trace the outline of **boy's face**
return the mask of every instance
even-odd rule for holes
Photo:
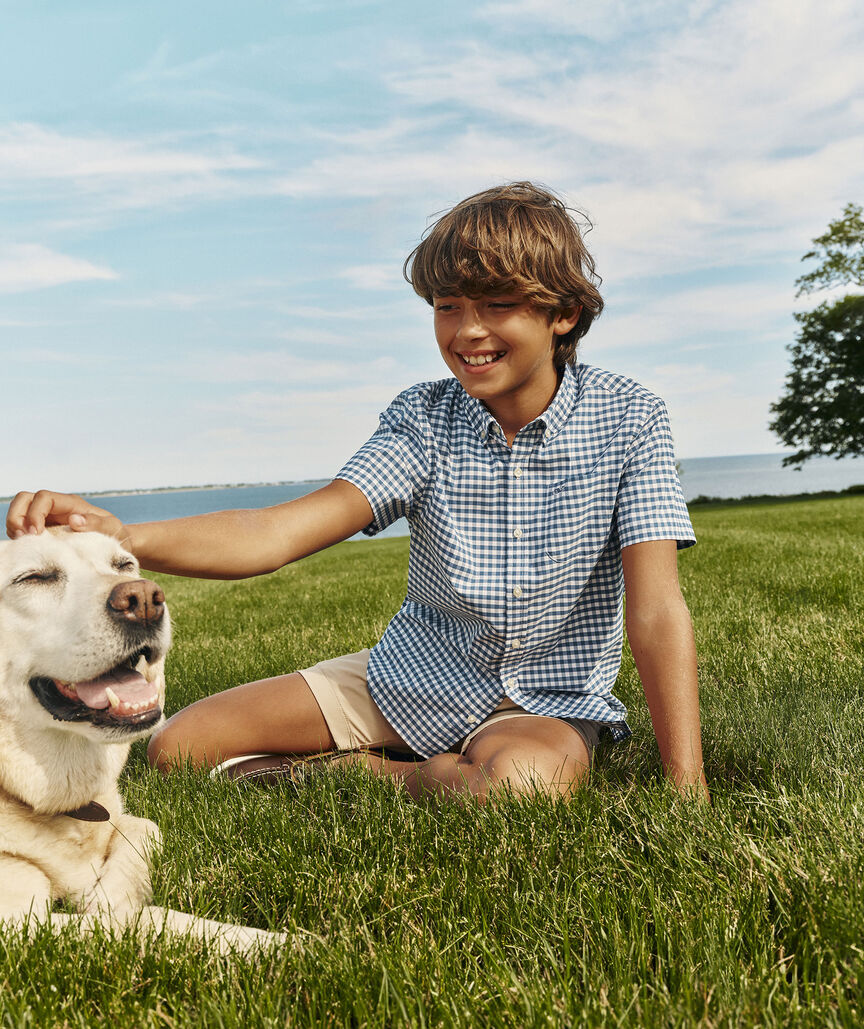
[[[553,361],[553,346],[556,336],[565,334],[575,325],[579,312],[573,317],[556,316],[550,321],[546,313],[517,295],[488,295],[472,299],[464,295],[434,297],[434,323],[436,339],[444,360],[468,394],[482,400],[505,428],[516,412],[523,413],[527,423],[545,410],[557,390],[558,376]]]

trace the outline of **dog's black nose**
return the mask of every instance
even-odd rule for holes
[[[165,606],[165,598],[160,586],[149,580],[142,579],[138,580],[121,582],[114,587],[108,597],[107,605],[111,616],[120,621],[138,622],[147,625],[154,625],[160,621],[164,614]]]

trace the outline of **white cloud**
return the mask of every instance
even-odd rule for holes
[[[389,291],[397,289],[404,290],[406,285],[401,273],[401,263],[394,258],[392,262],[358,265],[347,267],[338,273],[339,278],[346,280],[352,288],[360,290]]]
[[[83,352],[77,349],[64,349],[57,347],[36,346],[11,347],[3,351],[3,362],[7,369],[15,365],[24,366],[28,365],[35,369],[47,367],[67,366],[73,368],[98,371],[104,365],[104,361],[90,351]]]
[[[59,253],[38,244],[22,244],[0,248],[0,293],[13,293],[45,288],[66,283],[99,280],[115,280],[119,275],[112,269],[94,264],[86,260]]]
[[[684,458],[772,452],[780,449],[779,441],[769,430],[770,406],[779,396],[783,376],[781,367],[769,361],[758,361],[744,373],[737,362],[731,361],[721,371],[705,363],[664,363],[657,360],[661,352],[649,346],[639,360],[629,359],[623,367],[617,367],[615,361],[603,361],[604,366],[632,377],[663,398],[669,411],[677,457]]]
[[[104,298],[100,301],[103,306],[117,308],[169,310],[191,310],[199,308],[205,305],[212,305],[218,301],[225,301],[225,297],[218,297],[214,294],[204,293],[198,294],[169,291],[145,295],[120,298]]]
[[[677,0],[581,0],[577,5],[570,0],[501,0],[483,5],[477,12],[477,16],[493,23],[516,23],[535,25],[544,23],[556,30],[585,36],[593,40],[609,42],[625,32],[649,32],[658,24],[669,27],[682,19],[682,4]],[[709,5],[710,0],[701,0],[684,8],[693,18]]]
[[[274,350],[270,351],[256,351],[212,356],[207,366],[198,372],[205,381],[234,383],[263,382],[293,386],[317,386],[355,380],[354,390],[359,396],[362,383],[373,381],[380,385],[383,378],[390,378],[397,363],[391,358],[380,358],[360,363],[333,359],[313,360],[290,353]],[[271,394],[261,394],[279,403],[285,402]],[[318,403],[324,394],[316,391],[314,403]]]
[[[267,189],[260,180],[263,162],[238,153],[218,137],[208,146],[182,146],[173,138],[127,138],[104,133],[76,134],[61,132],[31,123],[0,124],[0,192],[45,208],[51,212],[53,227],[68,232],[85,225],[104,222],[119,211],[181,204],[196,205],[215,199],[253,195]],[[56,210],[68,212],[57,217]]]
[[[379,384],[356,385],[352,384],[321,392],[311,392],[301,389],[282,392],[256,391],[240,394],[232,400],[232,420],[230,426],[225,425],[222,407],[200,407],[200,419],[205,427],[199,438],[209,453],[217,454],[222,478],[250,481],[281,479],[327,478],[335,474],[339,468],[374,431],[378,423],[378,414],[392,400],[393,390]]]
[[[505,51],[494,37],[454,45],[449,61],[429,60],[429,50],[403,45],[384,79],[397,96],[417,112],[414,120],[401,115],[333,137],[322,132],[318,156],[274,180],[276,190],[300,199],[339,196],[363,200],[386,198],[395,207],[407,197],[428,196],[428,208],[445,208],[468,193],[495,182],[527,177],[557,186],[576,207],[587,207],[597,227],[589,242],[598,255],[600,271],[620,280],[783,259],[799,253],[847,198],[864,187],[864,104],[854,100],[863,82],[860,58],[864,21],[851,0],[797,0],[793,3],[613,3],[572,4],[550,0],[486,5],[483,18],[544,19],[568,33],[619,33],[616,64],[576,54],[570,66],[554,61],[530,33],[524,48]],[[366,286],[385,285],[387,273],[368,268]],[[345,274],[363,284],[363,272],[350,268]]]
[[[642,348],[668,342],[691,341],[698,343],[708,333],[714,338],[725,335],[728,340],[736,339],[752,344],[763,340],[764,336],[791,329],[791,316],[794,300],[791,280],[788,289],[767,287],[764,283],[723,284],[675,291],[664,291],[662,295],[631,305],[626,313],[617,313],[614,304],[608,307],[584,341],[586,350],[600,354],[619,348]]]
[[[569,68],[551,60],[542,47],[502,53],[497,42],[465,44],[445,65],[427,58],[400,65],[389,76],[393,90],[419,104],[429,97],[484,122],[486,135],[520,140],[518,151],[496,166],[509,177],[540,177],[566,191],[577,206],[587,203],[598,224],[596,242],[614,259],[617,274],[646,275],[760,259],[799,247],[843,201],[864,187],[864,113],[861,51],[864,44],[864,17],[859,5],[847,0],[675,5],[676,18],[666,18],[668,4],[566,3],[561,0],[527,0],[486,6],[485,14],[522,18],[527,26],[536,16],[575,34],[606,19],[616,32],[627,30],[616,46],[614,65],[601,52],[576,53]],[[409,168],[411,141],[406,138],[396,160]],[[440,168],[428,165],[447,184],[458,164]],[[481,137],[479,168],[489,167]]]
[[[693,153],[737,151],[741,142],[767,149],[780,143],[810,146],[848,128],[847,116],[862,82],[860,52],[864,26],[860,5],[853,0],[770,0],[755,5],[749,0],[709,4],[574,4],[551,0],[547,3],[526,3],[523,18],[544,9],[570,31],[578,33],[584,13],[601,10],[614,27],[635,6],[638,18],[615,28],[626,30],[617,41],[614,65],[607,65],[601,56],[586,62],[580,53],[566,74],[555,74],[542,50],[536,53],[534,74],[527,74],[522,56],[511,73],[509,55],[466,53],[443,68],[425,62],[399,72],[394,84],[421,96],[437,83],[438,93],[487,111],[522,119],[533,125],[549,125],[600,144],[644,152],[660,163],[669,157],[668,147]],[[647,33],[639,33],[638,14],[645,15]],[[795,138],[799,127],[808,126],[806,139]]]
[[[295,427],[308,427],[310,413],[319,421],[324,411],[338,415],[340,435],[344,418],[358,416],[366,422],[372,419],[371,433],[377,423],[377,412],[386,407],[394,397],[391,388],[380,383],[336,385],[329,390],[311,393],[301,388],[291,391],[253,391],[236,395],[232,401],[238,422],[248,421],[272,426]],[[366,437],[354,437],[351,445],[355,448]]]
[[[418,196],[443,197],[454,203],[470,192],[496,182],[529,175],[552,180],[562,178],[569,167],[567,156],[554,149],[533,152],[517,139],[508,139],[497,133],[470,128],[456,132],[445,138],[424,136],[421,123],[415,123],[413,131],[396,137],[385,146],[360,141],[355,148],[340,147],[334,153],[319,157],[291,174],[276,180],[277,191],[293,197],[343,196],[363,198]]]
[[[200,176],[229,171],[248,170],[260,167],[260,162],[229,151],[209,153],[171,148],[157,141],[116,138],[104,134],[74,135],[53,131],[31,123],[14,123],[0,126],[0,176],[7,181],[15,179],[71,179],[82,181],[97,179],[120,179],[135,176]]]

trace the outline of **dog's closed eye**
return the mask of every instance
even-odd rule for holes
[[[123,573],[133,573],[137,574],[138,568],[135,561],[128,559],[119,558],[112,561],[112,566],[115,571]]]
[[[38,570],[32,570],[24,573],[16,577],[13,581],[14,584],[43,583],[55,583],[61,580],[61,574],[59,569],[53,568]]]

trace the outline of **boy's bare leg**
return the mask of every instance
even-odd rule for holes
[[[189,762],[196,766],[211,765],[235,756],[248,753],[312,753],[333,748],[335,744],[319,707],[305,679],[298,672],[252,682],[207,697],[176,713],[151,738],[148,748],[148,760],[164,772],[179,763]]]
[[[518,794],[541,792],[568,794],[591,770],[587,746],[579,733],[560,719],[526,715],[501,721],[476,734],[464,754],[441,753],[421,762],[398,762],[367,753],[348,753],[340,762],[364,765],[377,773],[404,784],[413,799],[432,793],[441,796],[461,794],[484,800],[498,788]],[[165,772],[178,763],[213,764],[237,755],[249,753],[315,753],[336,746],[319,707],[302,674],[294,673],[245,684],[205,698],[173,715],[150,739],[148,760]]]
[[[463,754],[439,754],[417,764],[382,759],[374,755],[345,755],[344,762],[363,763],[379,774],[402,782],[415,800],[428,793],[444,796],[456,794],[471,795],[484,802],[496,790],[505,789],[515,794],[545,793],[568,795],[590,772],[590,755],[583,737],[567,723],[555,718],[528,716],[503,720],[478,733]]]

